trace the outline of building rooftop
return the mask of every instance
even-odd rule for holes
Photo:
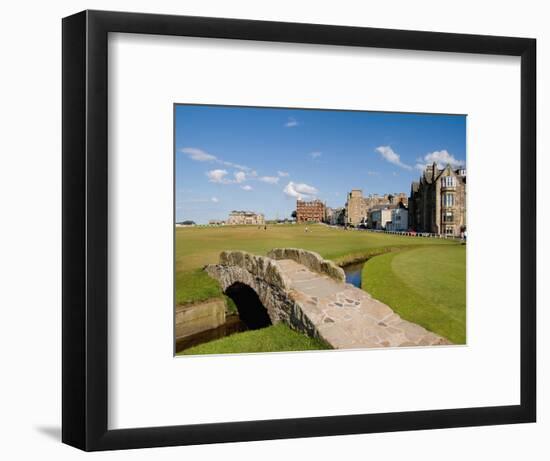
[[[297,200],[297,203],[306,204],[307,204],[316,203],[314,204],[320,203],[322,204],[323,202],[319,199],[315,199],[313,200],[308,201],[304,200]]]
[[[232,214],[242,214],[255,215],[259,215],[263,213],[258,213],[258,212],[243,210],[233,210],[229,213]]]

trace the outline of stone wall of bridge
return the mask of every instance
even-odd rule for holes
[[[267,311],[272,323],[284,322],[295,330],[300,331],[312,337],[320,337],[316,327],[304,312],[299,303],[294,300],[290,286],[290,282],[280,269],[276,261],[269,257],[256,255],[243,251],[225,251],[220,254],[220,263],[213,265],[208,265],[205,269],[209,275],[217,280],[224,292],[231,286],[237,283],[241,283],[249,286],[255,291]]]

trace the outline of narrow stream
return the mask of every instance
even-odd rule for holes
[[[203,331],[181,339],[176,342],[176,352],[180,352],[191,347],[225,337],[229,336],[235,333],[263,328],[271,325],[271,321],[267,311],[261,302],[256,292],[247,285],[240,283],[235,283],[227,288],[225,292],[234,302],[238,310],[236,314],[227,315],[225,323],[215,328]]]
[[[197,345],[205,343],[231,335],[231,334],[248,330],[247,326],[242,322],[237,314],[227,315],[225,323],[216,328],[203,331],[178,340],[176,344],[176,352],[181,352],[181,351]]]
[[[342,267],[343,271],[344,270],[346,278],[346,282],[351,284],[356,287],[361,288],[361,275],[363,267],[366,261],[361,261],[363,262],[353,263]]]

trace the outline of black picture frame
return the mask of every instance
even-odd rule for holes
[[[534,422],[536,418],[536,39],[305,24],[197,17],[98,11],[84,11],[63,19],[62,70],[62,129],[63,169],[62,212],[63,277],[62,300],[62,439],[64,443],[89,451],[351,434]],[[521,316],[521,399],[519,405],[303,418],[108,430],[108,424],[108,206],[107,168],[108,162],[107,45],[110,32],[334,45],[396,49],[520,56],[521,60]]]

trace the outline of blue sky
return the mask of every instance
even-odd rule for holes
[[[175,170],[176,222],[189,219],[199,223],[206,223],[211,219],[226,219],[230,210],[241,209],[263,212],[268,219],[290,217],[298,198],[307,199],[319,198],[332,207],[344,206],[347,192],[354,188],[360,188],[366,196],[371,193],[410,192],[410,182],[417,179],[426,163],[450,164],[454,167],[466,166],[466,115],[410,114],[382,112],[369,112],[186,105],[177,105],[175,111]]]

